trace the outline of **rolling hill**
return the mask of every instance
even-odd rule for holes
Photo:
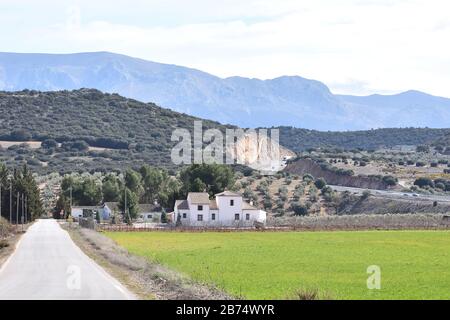
[[[175,169],[170,159],[171,150],[175,143],[171,139],[173,130],[183,128],[192,131],[194,122],[197,118],[160,107],[151,103],[144,103],[114,94],[106,94],[94,89],[82,89],[71,91],[43,92],[26,90],[15,92],[0,92],[0,160],[13,168],[26,163],[38,172],[69,171],[108,171],[140,166],[144,163]],[[350,132],[324,132],[288,127],[280,127],[280,144],[291,150],[298,152],[314,147],[323,147],[375,149],[382,146],[389,147],[397,145],[414,145],[434,142],[450,133],[450,129],[386,129]],[[224,126],[217,122],[203,120],[203,129],[216,128],[222,131],[231,126]]]
[[[83,88],[93,88],[110,93],[117,93],[126,97],[153,103],[180,112],[203,118],[244,127],[256,127],[289,126],[326,131],[364,130],[373,128],[416,127],[445,128],[450,122],[450,99],[436,97],[415,91],[389,96],[376,95],[365,97],[335,95],[321,82],[296,76],[264,80],[235,77],[223,79],[195,69],[152,62],[107,52],[68,54],[34,54],[0,53],[0,90],[15,91],[26,89],[44,91],[71,90]]]

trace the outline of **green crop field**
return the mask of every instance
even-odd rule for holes
[[[108,236],[133,253],[168,266],[185,274],[196,280],[216,285],[234,295],[250,299],[282,299],[293,297],[293,292],[300,290],[318,290],[326,297],[334,299],[450,299],[450,231],[369,231],[367,232],[301,232],[265,233],[248,232],[230,233],[166,233],[162,232],[140,233],[107,233]],[[371,290],[367,289],[367,268],[373,265],[379,266],[381,270],[381,290]]]

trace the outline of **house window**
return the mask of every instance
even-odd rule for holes
[[[230,206],[234,206],[234,200],[230,200]]]
[[[216,220],[216,214],[212,214],[211,216],[211,220]]]
[[[185,213],[183,213],[182,218],[185,219],[187,218],[187,214]]]
[[[235,219],[236,221],[240,220],[240,214],[235,214]]]
[[[201,205],[198,206],[198,211],[203,211],[203,206]]]
[[[246,214],[246,220],[249,221],[250,219],[250,214]]]
[[[197,217],[197,221],[202,222],[203,220],[203,215],[198,215]]]

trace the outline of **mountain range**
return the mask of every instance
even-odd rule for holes
[[[25,89],[44,91],[70,90],[82,88],[92,88],[109,93],[117,93],[123,96],[145,102],[150,102],[180,112],[199,117],[246,128],[257,127],[288,126],[326,131],[364,130],[373,128],[416,127],[445,128],[450,125],[450,99],[430,95],[416,91],[410,91],[395,95],[350,96],[333,94],[325,84],[297,76],[285,76],[268,80],[252,79],[241,77],[222,78],[194,69],[178,66],[158,63],[107,52],[63,54],[36,54],[0,53],[0,91],[17,91]]]

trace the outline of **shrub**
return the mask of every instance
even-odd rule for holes
[[[426,153],[430,152],[430,147],[425,145],[419,145],[421,146],[417,146],[416,151],[416,152],[421,153]]]
[[[14,141],[28,141],[32,139],[32,136],[27,130],[23,129],[19,129],[17,130],[13,130],[10,134],[10,139]]]
[[[422,161],[418,161],[417,163],[416,161],[416,167],[425,167],[426,165],[426,163]]]
[[[63,142],[61,146],[64,150],[69,151],[86,151],[89,149],[89,145],[84,141],[83,140],[79,140],[77,141],[69,141]]]
[[[243,193],[243,196],[248,199],[250,199],[253,195],[253,191],[250,189],[252,188],[246,187]]]
[[[361,199],[364,200],[368,199],[371,195],[371,192],[369,190],[365,190],[362,194]]]
[[[280,209],[284,208],[285,203],[286,202],[281,199],[279,199],[278,201],[277,199],[276,205],[278,209]]]
[[[272,201],[270,197],[266,197],[264,200],[263,205],[266,210],[268,210],[272,208]]]
[[[140,143],[136,144],[135,150],[138,152],[144,152],[146,148],[144,144]]]
[[[446,188],[445,184],[441,182],[435,184],[435,188],[443,190],[447,189]]]
[[[293,293],[289,298],[293,300],[302,300],[306,301],[321,300],[320,298],[319,291],[315,289],[311,290],[298,290]]]
[[[43,141],[41,145],[42,148],[47,149],[56,148],[58,145],[57,141],[53,139],[47,139]]]
[[[417,187],[423,188],[428,186],[429,187],[434,187],[434,184],[432,180],[428,178],[419,178],[415,180],[414,185],[419,186]]]
[[[304,205],[297,202],[293,202],[295,203],[292,203],[291,208],[296,216],[304,216],[308,215],[308,208]]]
[[[399,180],[395,177],[388,175],[389,176],[384,176],[382,179],[382,180],[385,184],[389,186],[393,186],[397,185],[398,181]]]
[[[2,240],[4,239],[0,240],[0,249],[2,249],[9,246],[9,244],[7,240]]]
[[[327,184],[325,180],[326,179],[320,178],[318,179],[316,179],[314,184],[318,188],[316,189],[322,190]]]

